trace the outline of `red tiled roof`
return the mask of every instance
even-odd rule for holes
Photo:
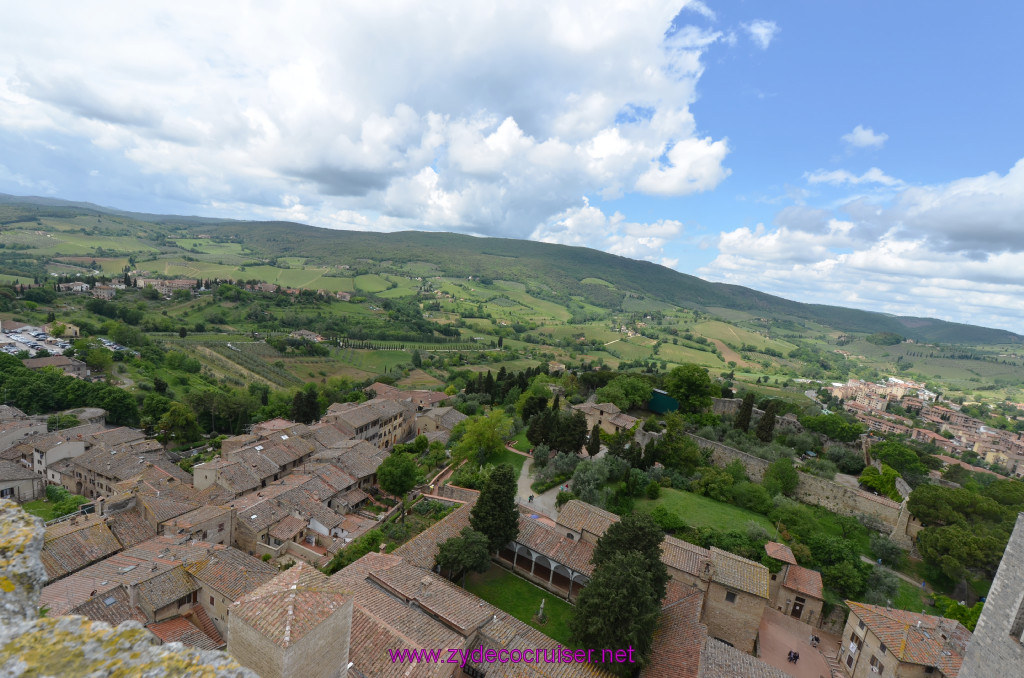
[[[812,570],[796,565],[790,565],[787,572],[783,586],[792,590],[823,601],[823,587],[821,575],[818,571]]]
[[[306,520],[289,515],[277,522],[269,531],[269,535],[281,541],[288,541],[305,528],[308,524]]]
[[[333,582],[313,567],[301,561],[294,566],[244,597],[231,607],[232,616],[243,621],[263,636],[281,647],[289,647],[352,601],[352,594],[348,592],[337,582]]]
[[[570,539],[560,531],[521,514],[519,520],[519,532],[517,542],[546,557],[577,572],[590,577],[594,568],[592,562],[594,546],[588,542]]]
[[[226,644],[218,633],[214,638],[184,617],[179,616],[163,621],[148,625],[146,628],[156,635],[163,643],[180,642],[191,647],[204,650],[214,650],[223,648]]]
[[[798,564],[790,547],[784,544],[776,542],[769,542],[764,545],[768,556],[777,560],[793,565]]]
[[[964,651],[972,634],[958,622],[944,618],[850,601],[846,601],[852,613],[867,626],[899,661],[919,665],[937,667],[944,676],[956,677],[962,664]]]
[[[654,637],[653,651],[649,663],[640,674],[641,678],[658,678],[670,676],[674,678],[697,678],[702,647],[707,636],[707,627],[698,621],[703,603],[703,592],[698,589],[691,589],[685,597],[664,607]]]

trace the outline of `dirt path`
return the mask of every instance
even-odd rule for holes
[[[709,339],[719,350],[726,362],[735,361],[739,367],[750,367],[754,366],[753,364],[741,358],[741,357],[735,350],[728,346],[718,339]]]
[[[906,574],[878,564],[877,562],[861,554],[860,558],[863,562],[871,564],[877,567],[881,567],[916,588],[921,588],[922,582],[915,579]],[[924,590],[929,594],[934,594],[931,586],[925,582]]]

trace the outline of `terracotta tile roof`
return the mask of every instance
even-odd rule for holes
[[[610,525],[619,521],[618,516],[609,512],[578,500],[573,499],[566,503],[559,514],[557,521],[558,525],[577,532],[587,532],[599,536],[603,535]]]
[[[787,674],[754,657],[712,638],[708,637],[705,641],[700,656],[700,666],[697,677],[704,678],[788,678]]]
[[[505,612],[498,611],[491,620],[486,623],[480,631],[480,640],[486,649],[505,649],[509,650],[531,648],[540,649],[553,658],[561,646],[557,642]],[[544,661],[537,663],[476,663],[472,661],[468,663],[485,672],[488,678],[611,678],[611,674],[595,664],[585,663],[548,663]]]
[[[190,576],[183,566],[179,565],[164,572],[160,572],[154,576],[138,584],[137,591],[139,601],[147,604],[151,610],[157,610],[182,598],[199,589],[199,585]]]
[[[352,476],[333,464],[327,463],[307,463],[300,468],[301,472],[311,474],[331,488],[336,492],[344,491],[356,485],[357,479]]]
[[[122,550],[122,545],[101,518],[94,515],[75,519],[74,526],[70,520],[47,528],[44,534],[44,541],[41,557],[49,579],[54,580],[72,573]]]
[[[354,430],[379,420],[385,420],[408,411],[407,407],[400,403],[395,401],[379,399],[373,399],[360,404],[346,403],[334,403],[328,409],[324,419],[329,418],[336,425],[341,424],[340,428],[344,431],[346,427]]]
[[[666,536],[662,544],[662,560],[668,567],[699,577],[704,575],[707,564],[710,560],[710,551],[700,547],[670,536]]]
[[[157,531],[144,517],[137,506],[130,509],[109,514],[106,519],[108,527],[124,548],[130,548],[157,535]]]
[[[145,433],[141,430],[128,427],[119,427],[116,428],[99,431],[90,435],[91,440],[95,443],[103,444],[109,447],[123,445],[134,441],[146,439]]]
[[[436,555],[439,549],[439,544],[454,536],[458,536],[463,528],[469,526],[470,514],[473,504],[467,503],[396,549],[393,555],[400,556],[408,563],[428,571],[433,569]]]
[[[200,507],[192,502],[176,500],[171,498],[141,495],[137,499],[137,506],[142,507],[144,513],[158,524],[186,514]]]
[[[654,637],[653,651],[649,663],[640,674],[641,678],[659,678],[670,675],[674,678],[697,678],[701,653],[707,634],[706,626],[699,621],[703,600],[703,592],[698,589],[689,589],[685,597],[664,607]]]
[[[812,570],[796,565],[790,565],[784,581],[783,586],[799,593],[821,600],[823,600],[823,585],[821,575],[818,571]]]
[[[216,636],[212,636],[185,617],[179,616],[167,620],[148,625],[146,628],[159,638],[164,643],[179,642],[191,647],[203,650],[215,650],[223,648],[226,644],[221,636],[214,630]],[[196,605],[196,609],[203,609]]]
[[[362,676],[372,676],[376,678],[397,678],[407,676],[423,676],[438,677],[451,675],[451,669],[442,665],[419,664],[412,669],[407,665],[396,664],[389,659],[388,650],[459,647],[465,645],[465,639],[444,624],[389,593],[367,579],[369,572],[385,569],[402,560],[391,554],[387,555],[371,552],[330,577],[352,592],[354,597],[349,659]]]
[[[188,512],[175,517],[165,522],[165,527],[169,532],[173,532],[179,529],[189,529],[199,524],[220,518],[226,520],[230,520],[233,509],[229,506],[206,505],[200,507]]]
[[[141,609],[131,604],[130,595],[125,587],[119,585],[114,588],[94,596],[70,610],[69,614],[84,616],[94,620],[106,622],[114,626],[129,620],[137,621],[143,624],[147,623],[147,617]]]
[[[354,506],[360,502],[366,502],[371,496],[357,488],[353,488],[346,492],[342,493],[340,499],[343,502],[349,506]]]
[[[926,666],[936,666],[945,676],[956,677],[963,662],[963,654],[972,634],[958,622],[939,617],[850,601],[846,601],[853,615],[863,621],[870,631],[884,643],[895,658],[902,662]]]
[[[714,566],[713,581],[721,584],[765,598],[769,598],[769,571],[765,566],[712,546],[710,550],[710,556]]]
[[[594,546],[588,542],[570,539],[561,531],[538,522],[520,514],[517,542],[550,559],[588,577],[592,575],[594,567],[591,562],[594,550]]]
[[[798,565],[793,553],[789,546],[776,542],[769,542],[764,545],[768,556],[777,560],[793,565]]]
[[[201,551],[202,554],[194,559],[186,559],[186,568],[192,576],[205,585],[215,590],[231,600],[236,600],[273,579],[280,572],[275,567],[234,548],[214,546],[209,552]]]
[[[250,593],[232,605],[231,612],[232,616],[243,621],[263,636],[281,647],[288,647],[302,638],[330,616],[351,604],[353,596],[336,581],[332,581],[313,567],[301,561],[296,565]]]
[[[269,535],[281,541],[289,541],[297,534],[307,527],[308,522],[299,518],[289,515],[276,523],[269,531]]]
[[[42,479],[42,477],[30,469],[17,462],[0,459],[0,481],[13,481]]]
[[[407,602],[415,602],[417,606],[443,622],[464,637],[468,636],[496,613],[497,609],[473,595],[436,574],[401,561],[385,569],[376,570],[368,574],[370,579]]]

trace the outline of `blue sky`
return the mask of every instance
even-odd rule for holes
[[[986,3],[981,10],[953,2],[636,2],[559,2],[503,7],[461,1],[430,8],[416,3],[241,5],[106,3],[105,11],[69,6],[57,16],[29,3],[9,9],[0,30],[0,192],[52,196],[142,211],[301,221],[332,228],[445,230],[590,246],[796,299],[1024,330],[1024,192],[1019,33],[1024,7],[1015,2]]]

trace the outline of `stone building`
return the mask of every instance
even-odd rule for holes
[[[611,403],[582,403],[571,407],[576,411],[582,412],[586,418],[588,431],[596,425],[600,427],[605,433],[612,434],[631,429],[640,421],[636,418],[622,412],[617,406]]]
[[[901,678],[914,678],[927,676],[954,678],[959,675],[966,647],[972,634],[958,622],[940,617],[850,601],[846,601],[850,611],[840,642],[840,652],[837,660],[850,678],[873,678],[877,676],[897,676]]]
[[[31,370],[38,370],[47,367],[55,367],[62,370],[65,375],[81,379],[87,379],[90,375],[90,371],[84,362],[76,359],[64,356],[47,356],[49,357],[31,358],[23,359],[22,362],[25,367]]]
[[[984,678],[988,676],[1009,676],[1006,670],[1010,667],[1024,667],[1024,513],[1018,515],[1016,524],[991,587],[964,659],[960,674],[960,678]]]
[[[352,630],[353,596],[339,582],[331,580],[314,568],[301,562],[238,600],[231,608],[228,650],[242,665],[254,670],[263,678],[341,678],[348,675],[350,635]]]
[[[712,637],[751,654],[755,648],[758,629],[765,606],[769,603],[769,572],[765,566],[716,548],[706,549],[672,537],[666,537],[662,545],[662,558],[673,580],[684,586],[698,589],[704,592],[701,620]],[[618,522],[619,516],[577,500],[571,500],[564,505],[557,521],[558,530],[570,540],[594,544],[614,522]]]
[[[11,461],[0,459],[0,498],[14,501],[20,503],[37,499],[44,496],[44,482],[43,478],[21,464]]]
[[[787,615],[812,625],[819,624],[824,603],[823,594],[823,583],[819,572],[802,567],[798,565],[791,549],[783,543],[769,542],[764,546],[768,556],[782,563],[782,569],[778,572],[770,575],[770,597],[772,606]]]
[[[333,403],[320,421],[330,424],[349,437],[364,440],[382,449],[388,449],[395,444],[406,440],[413,432],[416,407],[411,402],[375,399],[361,403]]]

